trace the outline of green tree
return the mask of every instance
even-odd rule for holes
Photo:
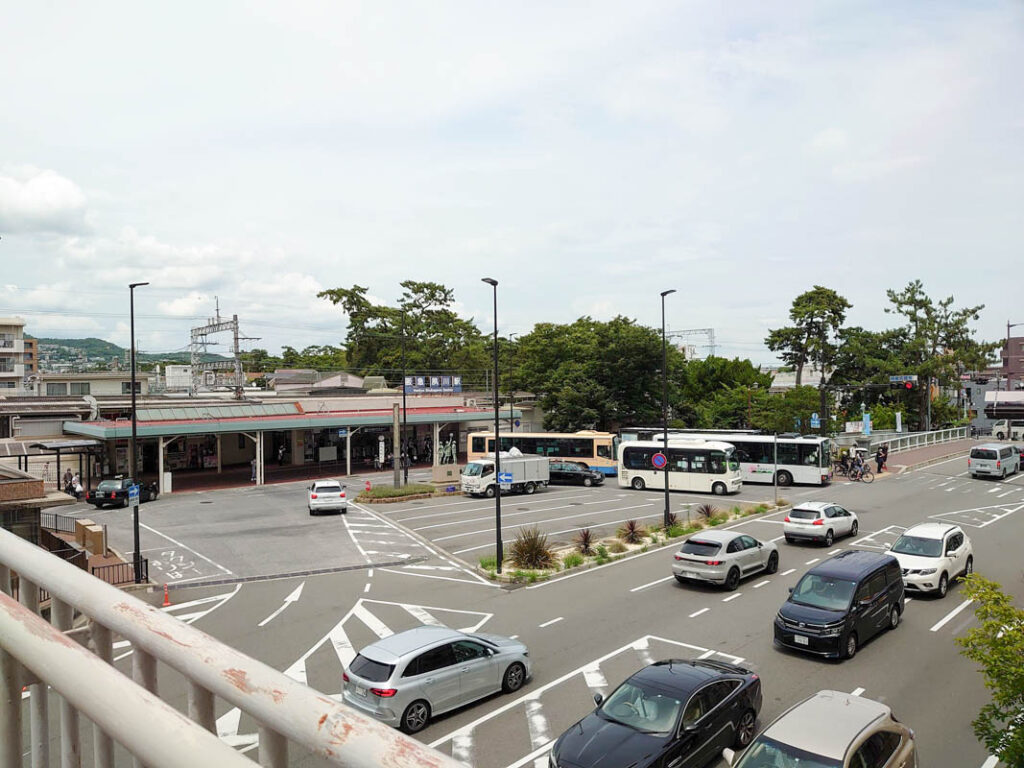
[[[808,340],[806,330],[798,327],[785,327],[778,329],[770,330],[765,342],[769,350],[778,353],[779,358],[788,366],[794,368],[796,376],[795,381],[797,387],[802,385],[803,370],[808,360]]]
[[[961,646],[963,655],[980,665],[986,687],[992,692],[992,701],[984,706],[972,723],[975,734],[991,754],[1010,766],[1024,766],[1024,611],[1014,605],[1010,597],[1003,593],[1000,585],[974,573],[966,579],[965,595],[976,603],[975,613],[980,624],[955,641]]]
[[[266,349],[256,348],[248,352],[242,352],[240,356],[242,360],[244,370],[254,372],[271,372],[278,368],[284,367],[281,358],[269,355]]]

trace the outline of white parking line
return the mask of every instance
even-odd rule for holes
[[[805,565],[810,565],[819,561],[821,559],[819,558],[814,558],[806,562]]]
[[[591,517],[597,514],[605,514],[605,512],[589,511],[577,514],[531,521],[532,524],[547,523],[583,517]],[[465,531],[460,533],[432,539],[435,543],[452,539],[481,534],[493,534],[494,528],[492,527],[487,529],[471,531]],[[607,513],[619,513],[624,511],[652,506],[651,504],[638,505],[607,510]],[[514,523],[509,525],[503,525],[502,530],[522,527],[523,523]],[[624,520],[600,522],[600,525],[612,525],[623,522]]]
[[[732,595],[723,599],[722,602],[729,602],[740,597],[743,593],[736,593]]]
[[[657,584],[674,579],[674,575],[665,577],[631,589],[630,588],[630,592],[636,592]]]
[[[829,556],[837,553],[841,551],[842,548],[836,548],[828,552]]]
[[[780,574],[781,576],[785,576],[790,574],[794,572],[796,569],[790,569],[785,571]]]
[[[950,612],[938,622],[930,628],[930,631],[935,632],[942,628],[947,623],[957,616],[961,612],[971,604],[973,603],[973,600],[967,600]]]
[[[851,692],[851,695],[859,697],[865,690],[866,689],[862,687],[858,687]]]
[[[753,586],[754,590],[761,587],[770,583],[770,580],[765,580]]]
[[[982,765],[981,768],[995,768],[999,762],[997,758],[993,756],[989,756]]]
[[[694,618],[707,612],[711,609],[706,607],[699,610],[689,615],[689,618]]]
[[[564,617],[558,617],[548,621],[537,626],[540,628],[545,628],[563,620]]]

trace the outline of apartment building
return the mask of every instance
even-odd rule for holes
[[[24,393],[23,384],[26,372],[25,365],[25,350],[24,329],[25,321],[17,317],[0,317],[0,395],[19,395]],[[35,355],[33,347],[33,363]]]

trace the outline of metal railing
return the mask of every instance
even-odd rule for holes
[[[33,767],[49,765],[48,687],[60,695],[60,746],[63,766],[81,764],[80,712],[93,723],[93,766],[113,768],[115,741],[125,747],[139,765],[182,768],[253,766],[253,762],[215,737],[215,704],[217,697],[253,717],[259,725],[258,757],[260,766],[285,768],[289,742],[334,764],[360,768],[394,767],[464,768],[463,764],[351,709],[156,608],[97,579],[7,531],[0,529],[0,593],[0,637],[0,768],[22,768],[22,685],[29,685],[30,748]],[[157,697],[157,661],[187,679],[187,717]],[[114,634],[132,643],[132,680],[112,666]],[[38,586],[51,592],[51,626],[38,616]],[[10,598],[12,569],[20,575],[22,605]],[[84,627],[71,628],[76,610],[88,620]]]
[[[965,439],[969,438],[969,426],[952,428],[925,432],[909,433],[905,435],[897,436],[893,433],[878,435],[872,435],[871,444],[872,448],[883,443],[888,445],[890,454],[921,447]]]
[[[50,512],[40,512],[40,527],[45,529],[74,534],[76,530],[75,526],[76,518],[71,517]]]
[[[93,576],[111,585],[119,585],[133,583],[135,579],[133,562],[120,562],[110,564],[90,567],[90,571]],[[148,582],[148,558],[141,557],[142,569],[142,582]]]

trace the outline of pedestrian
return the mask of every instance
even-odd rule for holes
[[[83,491],[79,474],[75,473],[71,481],[73,493],[76,499],[80,499]]]
[[[886,468],[889,450],[887,444],[883,444],[881,451],[882,455],[881,456],[882,459],[881,464],[880,471],[887,471]]]
[[[64,474],[63,479],[63,484],[65,488],[71,485],[73,478],[72,472],[69,467]]]
[[[257,462],[255,456],[251,461],[251,482],[256,483],[256,476],[257,470],[256,472]]]
[[[284,460],[286,449],[283,443],[282,445],[279,446],[277,455],[278,461],[278,466],[282,466],[284,464]]]

